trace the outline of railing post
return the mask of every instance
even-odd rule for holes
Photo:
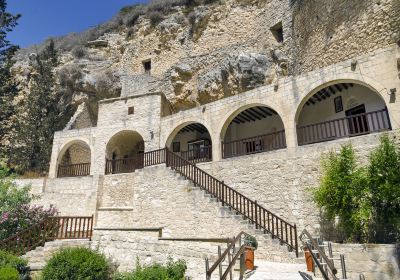
[[[222,206],[226,205],[225,204],[224,192],[225,193],[224,187],[225,185],[223,180],[222,183],[221,187],[222,189],[220,193],[221,193],[222,197]]]
[[[166,167],[168,168],[170,166],[169,161],[169,151],[167,147],[165,149],[164,147],[165,155],[165,159]]]
[[[294,232],[295,244],[295,248],[296,256],[298,259],[299,255],[298,248],[297,231],[297,227],[295,223],[294,226]]]
[[[255,200],[255,205],[254,209],[255,215],[255,225],[257,230],[258,228],[258,217],[257,213],[258,213],[257,209],[258,203],[257,205],[257,200]]]
[[[209,275],[209,261],[207,257],[205,259],[206,275],[206,280],[210,280],[211,279],[211,275]]]

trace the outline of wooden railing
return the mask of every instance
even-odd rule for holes
[[[300,239],[302,242],[304,248],[309,251],[313,260],[314,264],[316,264],[324,280],[338,280],[337,274],[337,270],[335,267],[333,260],[326,255],[324,250],[320,246],[317,242],[305,228],[300,235]]]
[[[248,248],[246,243],[242,242],[242,236],[249,235],[242,231],[241,233],[229,242],[228,241],[228,246],[226,250],[221,254],[221,248],[222,247],[218,246],[218,258],[214,264],[209,268],[209,262],[208,258],[205,259],[206,267],[206,280],[210,280],[213,274],[218,267],[219,271],[219,280],[226,280],[229,274],[230,278],[232,280],[232,272],[235,264],[238,259],[240,259],[239,279],[242,280],[246,269],[245,268],[245,255],[244,255],[246,248]],[[223,264],[227,258],[228,262],[225,272],[223,269]],[[238,244],[238,248],[236,251],[236,244]]]
[[[297,130],[298,144],[302,145],[327,141],[336,139],[365,134],[372,132],[378,132],[392,129],[387,109],[382,109],[382,110],[361,114],[323,122],[298,127]]]
[[[60,165],[59,164],[58,170],[57,177],[72,177],[85,176],[90,175],[90,171],[91,163],[78,163],[80,164]]]
[[[206,146],[204,147],[188,151],[186,151],[180,152],[180,156],[184,159],[190,162],[195,163],[203,162],[207,162],[212,160],[212,146]]]
[[[128,173],[133,172],[138,169],[141,169],[145,167],[160,164],[165,163],[166,152],[165,149],[161,149],[152,151],[141,154],[135,157],[128,158],[124,159],[112,160],[106,160],[106,165],[105,174],[113,174]]]
[[[222,142],[222,157],[227,158],[239,156],[244,155],[257,153],[269,151],[286,148],[285,130],[276,132],[243,139],[227,142]]]
[[[20,255],[22,255],[29,251],[34,249],[39,246],[43,246],[46,242],[61,239],[87,239],[91,240],[93,229],[93,216],[77,217],[66,217],[51,217],[20,232],[4,240],[0,241],[0,248],[14,253]]]
[[[173,169],[202,189],[207,193],[210,194],[225,206],[226,206],[248,219],[254,224],[256,228],[270,234],[272,238],[278,239],[282,244],[286,244],[290,250],[295,250],[297,257],[298,255],[297,230],[296,225],[288,222],[269,211],[257,203],[258,202],[250,199],[209,174],[188,161],[177,155],[167,149],[166,165]]]

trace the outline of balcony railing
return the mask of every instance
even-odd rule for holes
[[[342,138],[366,134],[373,132],[378,132],[392,129],[387,109],[382,109],[382,110],[370,112],[328,121],[298,127],[297,130],[298,144],[302,145],[327,141]]]
[[[276,132],[238,140],[227,142],[222,142],[222,154],[223,158],[229,158],[238,156],[251,154],[258,153],[275,150],[279,149],[286,148],[285,130]]]
[[[179,153],[182,158],[192,163],[207,162],[212,161],[212,146],[210,145],[211,146],[207,146],[188,151],[183,151]]]
[[[164,149],[146,152],[137,156],[129,158],[112,160],[106,160],[105,174],[112,174],[129,173],[133,172],[138,169],[141,169],[147,166],[157,165],[158,164],[165,163],[165,159],[166,153]]]
[[[91,163],[80,163],[80,164],[60,165],[58,169],[57,177],[72,177],[85,176],[90,175],[90,169]]]

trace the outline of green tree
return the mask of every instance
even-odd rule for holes
[[[368,167],[368,171],[370,199],[373,209],[372,217],[373,217],[370,233],[371,238],[377,242],[396,242],[400,241],[400,152],[394,141],[388,135],[384,135],[381,139],[380,144],[371,154],[369,159],[370,163]]]
[[[7,12],[7,4],[5,0],[0,0],[0,75],[0,157],[6,157],[9,153],[9,145],[8,140],[10,133],[12,130],[12,119],[15,114],[13,103],[14,99],[18,93],[18,85],[11,73],[11,68],[15,62],[12,58],[18,48],[17,46],[11,44],[7,39],[7,34],[17,25],[17,21],[21,15],[13,15]]]
[[[320,186],[314,191],[314,200],[318,206],[322,207],[328,218],[332,221],[337,217],[339,218],[338,229],[343,232],[346,237],[351,240],[360,241],[366,238],[370,216],[370,207],[369,200],[366,199],[368,191],[366,174],[365,169],[357,167],[355,154],[351,145],[344,145],[338,154],[331,152],[327,157],[322,159],[322,174]]]
[[[14,147],[15,153],[14,161],[19,167],[21,172],[30,171],[42,172],[48,169],[54,132],[62,128],[62,109],[59,103],[61,99],[60,93],[56,89],[55,67],[58,65],[58,55],[52,39],[44,50],[32,58],[30,63],[32,70],[29,87],[29,92],[24,101],[20,106],[19,120],[17,126],[17,133]]]

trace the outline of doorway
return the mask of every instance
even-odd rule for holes
[[[355,135],[365,134],[369,133],[368,121],[367,120],[365,106],[366,105],[362,104],[346,111],[346,116],[348,120],[349,132],[350,136]]]

